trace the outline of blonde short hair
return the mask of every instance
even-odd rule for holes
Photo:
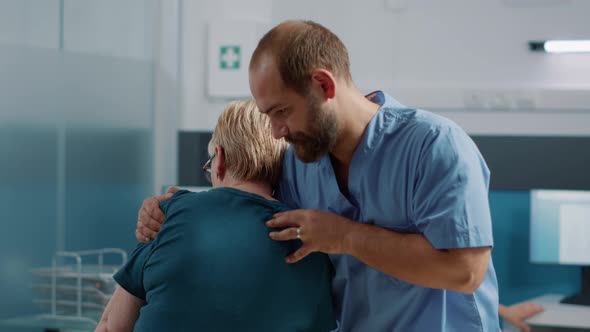
[[[268,116],[259,112],[254,100],[235,101],[228,104],[218,119],[212,138],[209,144],[209,155],[213,154],[214,146],[219,145],[224,149],[226,169],[231,172],[236,179],[247,181],[264,181],[274,185],[278,180],[281,174],[283,157],[288,145],[283,139],[274,139],[272,135],[271,124]]]

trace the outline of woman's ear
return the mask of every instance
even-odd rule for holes
[[[222,181],[225,176],[225,170],[226,172],[225,163],[225,155],[223,147],[219,145],[215,145],[215,156],[216,161],[214,165],[211,166],[216,168],[215,169],[216,176],[218,180]]]

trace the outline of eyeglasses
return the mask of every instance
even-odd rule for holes
[[[213,154],[204,165],[202,169],[204,173],[205,177],[210,184],[211,182],[211,164],[214,157],[215,159],[215,154]]]

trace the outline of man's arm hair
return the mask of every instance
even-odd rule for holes
[[[483,281],[487,272],[491,249],[490,247],[462,248],[443,250],[438,250],[421,234],[404,234],[380,227],[372,225],[356,223],[354,227],[345,240],[344,251],[354,256],[370,266],[396,278],[419,286],[451,290],[468,294],[476,291]]]

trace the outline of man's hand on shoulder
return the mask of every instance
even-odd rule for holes
[[[344,247],[344,243],[348,234],[352,231],[356,223],[351,220],[333,213],[317,210],[312,210],[300,209],[274,214],[272,219],[266,222],[267,227],[283,229],[269,233],[270,238],[276,241],[286,241],[298,239],[302,241],[303,245],[295,252],[290,255],[286,258],[287,263],[296,263],[313,252],[319,252],[337,254],[343,253]]]
[[[165,219],[165,215],[160,208],[160,203],[165,200],[170,199],[176,192],[180,190],[178,187],[170,187],[164,195],[156,196],[145,199],[138,213],[137,227],[135,233],[136,238],[141,242],[146,243],[152,240],[160,230],[161,226]]]

